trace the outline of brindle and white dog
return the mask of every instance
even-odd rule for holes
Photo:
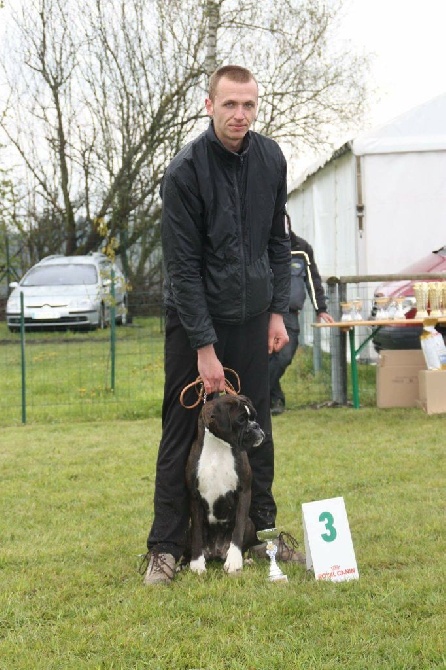
[[[204,404],[199,419],[197,437],[192,447],[186,469],[186,478],[191,497],[191,554],[190,567],[192,571],[199,574],[206,571],[206,559],[224,559],[224,570],[231,575],[243,569],[243,552],[258,541],[249,513],[251,498],[251,469],[246,451],[261,445],[265,435],[256,421],[256,412],[250,400],[246,396],[222,395]]]

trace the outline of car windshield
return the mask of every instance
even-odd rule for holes
[[[61,286],[66,285],[70,286],[75,285],[95,285],[98,281],[98,276],[96,267],[92,264],[63,264],[59,265],[43,265],[31,269],[21,285],[24,286]]]

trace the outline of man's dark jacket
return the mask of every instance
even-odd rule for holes
[[[234,153],[225,148],[216,137],[212,123],[208,129],[179,152],[168,166],[161,188],[163,207],[161,228],[165,277],[165,306],[176,309],[194,350],[217,341],[212,321],[238,325],[266,311],[284,314],[288,311],[290,286],[290,242],[285,220],[285,209],[287,193],[285,158],[275,141],[250,131],[245,137],[241,153]]]

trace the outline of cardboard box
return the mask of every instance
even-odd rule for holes
[[[446,370],[423,370],[419,372],[419,404],[424,410],[428,414],[446,413]]]
[[[424,354],[421,350],[382,350],[380,354],[377,370],[376,385],[377,407],[381,408],[402,407],[418,407],[419,391],[419,372],[426,369]]]

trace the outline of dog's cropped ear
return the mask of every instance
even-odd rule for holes
[[[238,399],[248,411],[250,420],[254,420],[256,417],[257,413],[250,399],[246,396],[240,395]]]

